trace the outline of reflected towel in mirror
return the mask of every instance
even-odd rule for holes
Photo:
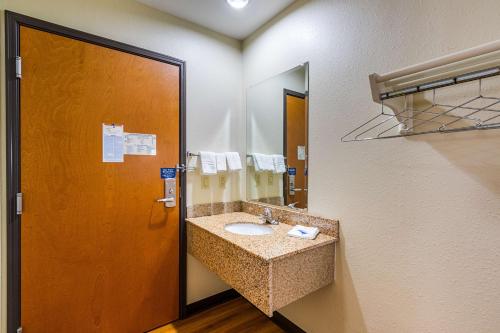
[[[276,155],[272,155],[273,160],[274,168],[273,172],[276,174],[282,174],[286,172],[286,168],[285,159],[283,155],[275,154]]]
[[[229,170],[230,171],[237,171],[242,170],[242,165],[239,153],[237,152],[226,152],[225,155],[226,155],[227,163]]]
[[[254,153],[253,155],[252,153],[255,170],[257,172],[261,172],[274,171],[274,164],[272,155],[261,154],[259,153]]]
[[[216,164],[217,172],[223,172],[227,171],[226,154],[224,153],[216,153]]]

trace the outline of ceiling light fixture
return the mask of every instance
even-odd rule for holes
[[[242,9],[248,5],[249,1],[250,0],[226,0],[226,1],[232,8],[237,9]]]

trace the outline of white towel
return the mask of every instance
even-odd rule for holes
[[[274,168],[273,172],[276,174],[282,174],[286,172],[286,168],[284,156],[283,155],[275,154],[277,155],[272,155],[273,159]]]
[[[259,153],[255,153],[251,156],[253,156],[255,171],[258,172],[274,171],[274,164],[272,155],[261,154]]]
[[[187,167],[187,171],[192,171],[196,170],[196,169],[198,165],[198,156],[194,155],[188,157]]]
[[[265,154],[263,156],[263,164],[261,164],[261,168],[266,170],[267,171],[273,172],[275,170],[273,158],[273,155],[269,155]]]
[[[201,174],[204,175],[213,175],[217,174],[216,157],[215,153],[211,152],[201,151],[199,153],[200,157],[201,169]]]
[[[227,163],[229,170],[230,171],[237,171],[242,170],[242,165],[239,153],[237,152],[226,152],[225,155],[226,155]]]
[[[251,156],[251,161],[250,166],[253,166],[255,170],[255,172],[261,172],[259,165],[257,161],[257,155],[256,153],[252,153]]]
[[[314,240],[316,237],[319,233],[319,229],[316,227],[308,227],[300,225],[297,225],[288,231],[288,236],[289,236],[300,238]]]
[[[226,154],[224,153],[216,153],[216,164],[217,172],[223,172],[227,171]]]
[[[254,167],[256,173],[259,172],[264,171],[260,169],[257,159],[257,155],[259,154],[254,153],[252,154],[251,155],[251,159],[253,161],[249,164]]]

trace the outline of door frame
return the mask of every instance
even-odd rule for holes
[[[6,96],[6,131],[7,147],[6,151],[7,216],[7,333],[15,333],[21,324],[21,292],[20,288],[21,270],[21,251],[20,244],[21,230],[20,226],[21,218],[16,212],[16,195],[20,190],[20,81],[16,78],[15,59],[19,55],[20,45],[20,27],[24,26],[131,54],[151,59],[179,67],[179,83],[180,99],[179,103],[180,153],[179,160],[181,164],[186,164],[186,65],[184,61],[159,53],[73,29],[9,11],[5,11],[5,40]],[[186,264],[187,248],[185,220],[186,214],[186,172],[179,172],[180,186],[179,242],[180,246],[179,253],[179,318],[184,318],[186,314]]]
[[[287,201],[288,171],[287,147],[287,96],[292,96],[303,99],[306,99],[307,95],[307,91],[305,94],[285,88],[283,91],[283,156],[285,157],[287,169],[284,175],[283,180],[283,202],[286,207],[287,205]],[[305,134],[308,135],[308,133]]]

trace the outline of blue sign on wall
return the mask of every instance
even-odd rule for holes
[[[176,168],[161,168],[160,170],[160,174],[162,179],[176,178]]]
[[[296,175],[296,168],[288,168],[288,174],[291,175]]]

